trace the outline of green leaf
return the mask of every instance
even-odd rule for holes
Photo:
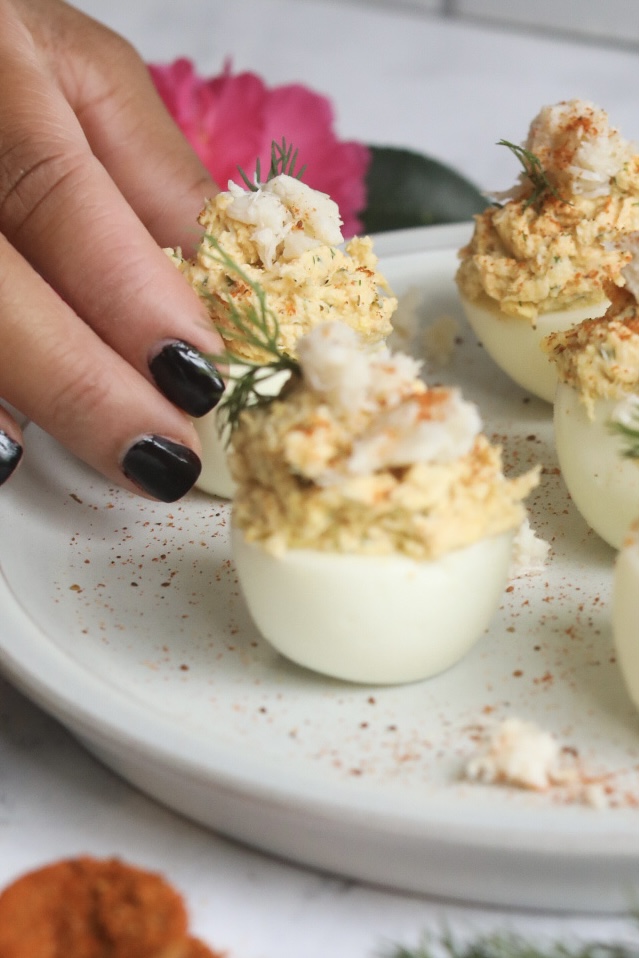
[[[370,233],[410,227],[467,221],[487,207],[490,203],[471,182],[449,167],[429,157],[404,149],[369,145],[372,157],[366,180],[368,198],[367,207],[362,216],[365,232]]]

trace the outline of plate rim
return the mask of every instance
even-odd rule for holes
[[[162,742],[150,726],[158,723],[157,715],[150,721],[143,705],[105,683],[99,687],[119,703],[109,720],[96,712],[88,692],[77,695],[81,682],[72,683],[74,696],[47,681],[46,665],[63,658],[67,673],[87,676],[83,666],[70,658],[46,636],[11,589],[0,558],[0,607],[5,613],[0,645],[0,670],[30,698],[60,721],[96,755],[103,757],[115,743],[128,746],[132,754],[180,768],[196,776],[215,772],[215,787],[240,794],[257,804],[269,802],[298,815],[319,819],[338,814],[343,822],[357,826],[366,792],[330,784],[320,799],[298,785],[293,794],[273,769],[270,776],[254,773],[255,761],[239,765],[230,745],[217,743],[213,761],[199,762],[192,755],[196,742],[191,734],[176,731]],[[540,841],[537,827],[501,829],[478,836],[476,823],[467,826],[435,818],[426,825],[403,806],[392,816],[387,807],[371,806],[370,797],[365,811],[370,820],[363,829],[369,834],[378,818],[405,832],[418,831],[421,841],[444,840],[460,853],[471,848],[506,854],[516,837],[518,854],[533,853],[552,858],[554,833]],[[563,859],[581,862],[585,855],[607,861],[612,854],[617,862],[623,861],[638,881],[639,828],[631,836],[623,826],[618,835],[611,829],[591,834],[585,849],[582,828],[594,810],[571,807],[571,815],[581,823],[574,826],[574,834],[564,834]],[[466,223],[398,231],[375,236],[375,251],[381,260],[439,251],[452,252],[469,234],[472,224]],[[29,662],[20,640],[21,635],[48,649],[48,660],[38,669],[35,662]],[[172,742],[190,740],[190,745],[176,758]],[[626,810],[612,810],[620,822],[628,822]],[[170,726],[170,717],[160,716],[162,728]],[[89,687],[99,680],[90,673]],[[178,808],[183,813],[195,817],[188,809]],[[405,890],[429,891],[411,886]],[[122,715],[131,717],[125,723]]]

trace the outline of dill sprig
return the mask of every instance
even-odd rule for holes
[[[639,397],[631,396],[623,404],[623,413],[613,416],[608,425],[611,431],[615,433],[623,440],[624,444],[621,454],[624,458],[639,459]]]
[[[601,943],[577,944],[572,946],[559,942],[554,942],[545,947],[535,945],[518,935],[505,933],[482,936],[469,943],[462,945],[455,942],[449,933],[434,942],[429,937],[414,950],[401,947],[386,953],[382,958],[639,958],[639,949],[631,945]]]
[[[560,201],[565,202],[550,181],[538,157],[523,147],[501,138],[497,143],[510,149],[522,165],[525,174],[533,186],[533,191],[525,202],[524,209],[534,205],[538,210],[546,196],[550,194]]]
[[[232,339],[257,349],[271,359],[253,361],[239,355],[227,346],[223,353],[208,357],[217,364],[242,366],[242,372],[236,375],[230,374],[232,386],[226,390],[224,397],[218,406],[220,433],[229,427],[229,436],[236,427],[242,411],[249,406],[266,405],[275,399],[276,395],[264,395],[263,388],[265,383],[282,372],[287,372],[296,377],[301,376],[299,362],[281,351],[279,344],[280,327],[277,317],[269,307],[264,289],[245,272],[221,247],[215,237],[206,234],[207,252],[231,274],[235,276],[252,291],[255,299],[238,306],[230,293],[216,292],[228,308],[228,316],[233,328]]]
[[[296,174],[295,170],[298,156],[298,150],[293,150],[292,145],[288,145],[284,137],[280,144],[273,140],[271,144],[271,153],[270,168],[264,181],[261,177],[261,166],[259,157],[257,158],[255,173],[252,181],[247,175],[242,168],[238,166],[238,172],[249,190],[257,192],[261,183],[267,182],[282,173],[301,180],[306,168],[305,164]]]

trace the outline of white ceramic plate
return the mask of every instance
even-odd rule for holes
[[[288,664],[263,643],[247,617],[228,549],[228,506],[195,492],[177,506],[148,503],[107,485],[36,429],[28,428],[26,461],[0,497],[0,608],[2,612],[0,659],[4,672],[122,776],[167,805],[230,836],[298,862],[400,889],[504,905],[609,911],[636,906],[639,889],[639,719],[625,692],[613,653],[610,623],[610,592],[614,552],[588,530],[571,505],[556,467],[549,406],[525,396],[487,359],[462,318],[453,284],[457,248],[469,234],[469,226],[454,226],[379,237],[382,266],[399,294],[414,286],[423,291],[423,325],[449,313],[458,318],[462,338],[448,367],[430,371],[433,380],[461,382],[466,396],[480,402],[488,433],[504,442],[507,471],[520,472],[537,460],[545,465],[542,484],[530,501],[532,525],[554,548],[544,574],[514,580],[486,636],[463,662],[435,679],[402,688],[359,687],[330,681]],[[593,808],[558,790],[543,794],[464,782],[461,773],[483,727],[512,715],[533,720],[578,754],[583,770],[608,784],[609,808]]]

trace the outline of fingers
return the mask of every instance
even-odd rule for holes
[[[192,486],[200,473],[199,444],[192,422],[81,321],[4,238],[0,236],[0,377],[4,398],[89,464],[120,485],[167,502],[182,497]],[[20,432],[4,409],[0,413],[0,437],[6,433],[4,470],[7,478],[19,461]],[[0,439],[0,464],[2,460],[2,443]]]
[[[0,344],[0,396],[49,432],[75,454],[118,484],[164,501],[174,501],[190,489],[200,472],[199,441],[190,418],[210,411],[220,399],[225,384],[206,354],[222,352],[222,344],[201,302],[157,244],[186,245],[193,234],[190,222],[214,187],[159,102],[145,68],[126,43],[59,0],[0,0]],[[13,416],[0,406],[0,483],[14,471],[21,457],[22,438]]]
[[[77,117],[93,151],[160,246],[180,246],[189,253],[199,239],[197,216],[207,199],[218,191],[204,167],[166,110],[155,88],[146,65],[127,42],[100,24],[64,4],[56,4],[56,17],[42,16],[42,0],[30,0],[26,5],[29,25],[42,39],[43,50],[52,52],[47,58],[48,68]],[[52,0],[45,0],[50,10]]]
[[[196,219],[208,199],[219,191],[201,162],[167,112],[154,87],[146,67],[137,58],[129,59],[126,47],[115,75],[110,76],[100,70],[100,61],[87,65],[87,82],[81,91],[70,90],[71,103],[95,153],[160,246],[180,246],[188,256],[195,248],[202,233]]]
[[[0,403],[0,487],[4,484],[15,471],[21,460],[23,453],[22,433],[17,423],[7,410]]]
[[[224,386],[215,368],[197,353],[221,353],[221,343],[202,304],[145,228],[91,150],[71,106],[43,70],[26,26],[14,16],[0,34],[0,153],[0,227],[10,241],[97,335],[188,413],[199,416],[215,406]],[[144,182],[146,172],[138,165],[136,175]],[[197,402],[191,404],[195,389]],[[167,372],[171,390],[167,392]]]
[[[25,22],[37,40],[49,72],[78,118],[93,151],[160,246],[181,246],[189,254],[199,238],[197,216],[207,199],[219,191],[206,170],[168,113],[156,91],[146,66],[131,45],[112,31],[59,0],[14,0],[20,7]]]
[[[83,42],[58,63],[58,76],[63,90],[77,116],[93,150],[156,240],[162,246],[180,246],[190,253],[199,239],[197,216],[207,199],[219,191],[201,162],[169,115],[156,91],[147,68],[134,50],[119,37],[103,32],[96,57],[94,45]],[[73,71],[67,68],[69,54],[74,57]],[[79,62],[83,71],[81,84],[77,82]]]

